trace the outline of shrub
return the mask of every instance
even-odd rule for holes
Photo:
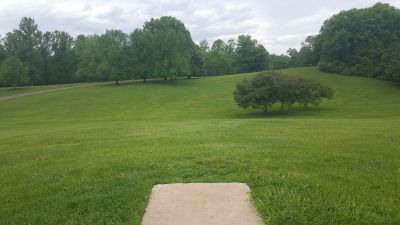
[[[233,94],[235,102],[242,108],[250,108],[261,109],[266,113],[270,107],[276,103],[280,103],[282,111],[286,108],[288,111],[294,103],[298,103],[306,108],[310,105],[319,105],[324,98],[329,99],[333,98],[333,92],[332,88],[323,85],[318,82],[298,77],[286,76],[273,71],[259,73],[256,77],[250,80],[245,80],[237,85]]]
[[[28,74],[29,70],[28,66],[21,62],[17,57],[13,56],[6,58],[2,64],[0,68],[0,85],[7,86],[11,86],[15,89],[17,86],[27,84],[29,80]]]

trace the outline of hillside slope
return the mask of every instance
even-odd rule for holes
[[[293,112],[281,114],[277,106],[273,112],[267,115],[257,111],[240,109],[234,104],[232,94],[236,83],[255,74],[212,77],[181,81],[174,83],[155,82],[143,84],[109,85],[72,89],[0,102],[0,224],[132,224],[139,225],[153,185],[161,183],[192,182],[244,182],[250,184],[253,199],[262,216],[269,225],[292,224],[400,224],[400,150],[400,87],[388,82],[360,77],[352,77],[322,73],[313,68],[284,69],[285,74],[302,76],[318,80],[333,87],[335,91],[334,99],[307,110],[296,108]]]

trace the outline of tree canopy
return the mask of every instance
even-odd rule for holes
[[[177,76],[185,76],[222,75],[306,66],[318,66],[320,70],[335,73],[375,77],[400,82],[400,10],[387,4],[377,3],[374,7],[344,11],[326,20],[318,35],[307,37],[299,49],[291,48],[283,55],[270,54],[263,45],[249,35],[240,35],[235,39],[225,40],[219,39],[209,44],[205,39],[195,45],[189,31],[182,22],[172,16],[165,16],[147,21],[144,25],[128,34],[120,30],[107,30],[102,34],[79,35],[75,38],[66,32],[57,30],[41,32],[33,18],[23,17],[17,29],[7,33],[0,40],[0,64],[10,57],[16,57],[27,69],[28,79],[23,84],[32,85],[114,80],[117,85],[120,80],[133,79],[161,78],[174,80]],[[3,80],[0,86],[11,85]]]
[[[355,9],[343,11],[324,22],[319,34],[316,38],[314,51],[319,61],[319,67],[321,71],[331,72],[349,75],[356,75],[374,77],[391,80],[400,81],[400,10],[387,4],[378,3],[372,7],[363,9]]]
[[[289,111],[293,104],[298,103],[306,108],[310,105],[319,105],[323,99],[331,99],[333,96],[333,92],[332,88],[325,86],[318,82],[295,76],[286,76],[273,71],[269,71],[258,74],[255,78],[249,80],[245,80],[237,85],[233,94],[235,102],[242,108],[250,108],[261,109],[265,112],[273,105],[276,103],[280,103],[282,111],[285,107]]]
[[[182,22],[173,17],[165,16],[158,19],[152,19],[144,24],[143,28],[137,29],[131,34],[130,38],[134,61],[134,73],[143,79],[154,77],[162,77],[166,79],[173,79],[179,76],[188,76],[193,72],[192,68],[197,68],[202,61],[197,58],[196,47],[191,37],[191,35]],[[196,64],[196,65],[192,67],[192,62]]]
[[[165,16],[158,18],[152,19],[144,23],[143,27],[135,29],[129,35],[119,30],[107,30],[102,34],[79,35],[75,38],[66,32],[57,30],[52,32],[44,32],[40,31],[34,19],[26,17],[21,20],[18,29],[8,32],[0,42],[0,64],[8,57],[15,57],[27,67],[28,73],[28,80],[24,83],[33,85],[77,82],[114,80],[117,84],[122,79],[144,79],[155,78],[174,79],[179,76],[186,76],[221,75],[245,72],[261,71],[269,68],[269,55],[267,50],[249,35],[240,35],[237,40],[232,39],[225,41],[218,39],[210,46],[206,40],[201,41],[198,45],[193,42],[190,32],[180,20],[170,16]],[[5,86],[10,84],[0,81],[0,86]]]
[[[26,84],[28,82],[29,78],[28,76],[29,68],[16,57],[15,56],[11,56],[6,59],[2,64],[0,68],[0,82],[8,86],[11,86],[15,88],[20,85]]]

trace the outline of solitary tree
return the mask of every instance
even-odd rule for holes
[[[267,112],[268,108],[276,103],[280,103],[282,112],[285,106],[290,109],[293,104],[298,103],[306,108],[310,105],[317,105],[321,102],[323,98],[330,99],[333,97],[333,90],[329,87],[324,86],[318,82],[298,77],[281,75],[275,72],[269,72],[265,73],[261,73],[251,80],[246,80],[238,84],[234,93],[234,100],[240,107],[247,108],[260,108],[265,112]]]
[[[5,86],[10,86],[14,87],[15,90],[17,86],[25,84],[29,81],[28,72],[29,72],[28,67],[17,58],[18,57],[12,56],[6,59],[2,64],[0,70],[0,83],[4,85]]]
[[[191,37],[190,33],[186,28],[182,22],[173,17],[168,16],[164,16],[157,19],[152,19],[144,24],[143,28],[135,30],[131,37],[133,46],[140,47],[135,51],[139,62],[145,65],[137,65],[148,73],[153,74],[158,77],[163,77],[166,79],[173,79],[179,75],[187,76],[191,74],[191,62],[195,45]]]
[[[267,112],[269,107],[270,107],[279,100],[278,95],[277,97],[278,89],[276,84],[277,82],[277,76],[265,76],[261,74],[250,80],[245,80],[241,83],[237,84],[236,89],[234,92],[234,100],[240,107],[244,108],[248,108],[261,109],[265,112]]]

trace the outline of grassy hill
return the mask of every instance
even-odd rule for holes
[[[9,100],[0,102],[0,224],[129,224],[139,225],[153,185],[160,183],[193,182],[244,182],[250,184],[253,200],[268,225],[313,224],[400,224],[400,87],[388,82],[365,78],[322,73],[313,68],[285,69],[285,74],[302,76],[318,80],[335,88],[335,98],[309,110],[297,109],[289,113],[280,114],[276,105],[275,111],[267,115],[257,111],[240,109],[234,104],[232,94],[236,83],[255,74],[212,77],[181,81],[174,84],[159,82],[85,87]]]

